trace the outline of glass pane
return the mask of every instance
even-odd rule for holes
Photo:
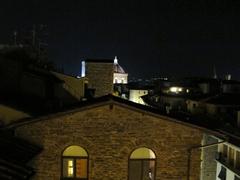
[[[74,177],[74,160],[69,158],[64,158],[63,161],[63,177]]]
[[[77,159],[76,162],[76,177],[81,178],[87,178],[87,171],[88,163],[87,159]]]
[[[152,180],[154,179],[155,171],[155,160],[143,160],[143,171],[142,169],[143,173],[143,180]]]
[[[156,157],[154,153],[151,149],[145,148],[139,148],[135,150],[134,150],[131,155],[130,158],[131,159],[148,159],[152,158],[150,159],[155,159]]]
[[[142,171],[141,173],[142,169],[142,164],[141,160],[129,160],[129,180],[142,180],[141,177],[142,173],[141,175]]]

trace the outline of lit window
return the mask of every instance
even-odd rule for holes
[[[156,157],[154,153],[151,149],[145,148],[139,148],[135,150],[134,150],[130,156],[129,163],[129,180],[143,180],[147,179],[150,180],[154,180],[155,178],[155,171]]]
[[[78,179],[87,180],[88,178],[88,155],[86,151],[82,148],[79,146],[70,146],[64,150],[62,157],[62,179]]]
[[[71,177],[73,176],[73,160],[68,160],[68,168],[67,166],[68,170],[68,176]]]

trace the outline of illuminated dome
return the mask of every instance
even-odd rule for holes
[[[114,73],[123,73],[121,74],[125,73],[124,69],[118,64],[117,56],[116,58],[115,56],[114,63]]]

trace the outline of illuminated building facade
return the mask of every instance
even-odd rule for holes
[[[128,82],[128,73],[126,73],[122,67],[118,64],[118,60],[117,57],[115,57],[114,62],[114,67],[113,82],[115,84],[127,84]]]
[[[110,59],[87,59],[84,61],[82,61],[82,65],[81,76],[84,77],[88,78],[89,82],[88,84],[89,88],[94,89],[95,89],[95,97],[98,97],[113,93],[114,91],[114,84],[118,85],[123,84],[127,84],[128,82],[128,75],[118,63],[117,57],[116,56],[114,60]]]
[[[14,123],[9,128],[15,129],[15,135],[39,146],[43,148],[42,152],[31,161],[31,165],[34,169],[36,173],[31,179],[83,179],[87,180],[100,179],[111,179],[120,180],[124,179],[135,180],[140,180],[149,179],[153,180],[162,179],[184,179],[199,180],[200,175],[201,151],[195,151],[189,156],[189,148],[195,146],[201,146],[203,134],[211,131],[200,127],[196,128],[196,125],[175,120],[157,113],[151,108],[134,103],[112,96],[105,96],[90,102],[83,102],[81,105],[66,111],[43,117]],[[189,157],[191,158],[189,163]]]
[[[148,94],[148,89],[140,88],[136,89],[129,89],[129,100],[133,102],[145,105],[145,103],[142,98],[142,96],[144,96]]]

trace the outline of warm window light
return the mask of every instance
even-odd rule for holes
[[[69,177],[73,176],[73,160],[69,160],[68,163],[68,176],[71,176]]]
[[[88,179],[88,173],[87,175],[88,169],[88,155],[86,151],[86,150],[79,146],[73,145],[68,147],[64,150],[64,151],[62,155],[63,157],[62,166],[63,164],[62,171],[62,175],[64,179],[86,179],[84,180]]]

